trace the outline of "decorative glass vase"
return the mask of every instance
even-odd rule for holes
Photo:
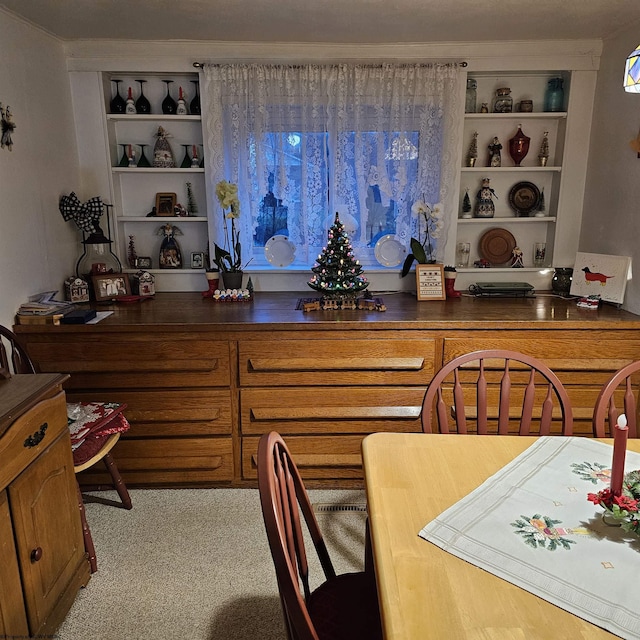
[[[497,89],[496,93],[496,97],[494,101],[493,113],[511,113],[513,109],[513,100],[511,96],[511,89],[507,87]]]
[[[520,167],[522,161],[526,156],[529,150],[530,138],[528,137],[522,132],[521,126],[519,123],[517,133],[509,141],[509,153],[514,162],[517,167]]]
[[[560,112],[564,110],[564,101],[563,78],[554,78],[549,80],[545,96],[545,112]]]
[[[477,81],[474,79],[467,79],[466,90],[465,109],[465,113],[475,113],[477,106]]]
[[[174,81],[171,80],[163,80],[167,86],[167,91],[166,96],[163,101],[161,106],[163,114],[174,115],[176,114],[177,106],[176,101],[171,97],[170,93],[170,89],[169,85]]]
[[[243,274],[244,275],[242,271],[224,271],[222,274],[223,284],[226,289],[242,289]]]
[[[137,164],[139,168],[151,167],[151,163],[150,162],[146,157],[144,150],[145,147],[150,145],[146,144],[139,144],[141,151],[140,158]]]
[[[139,114],[151,114],[151,106],[149,101],[146,97],[143,92],[143,84],[148,81],[141,79],[136,80],[140,85],[140,95],[135,103],[136,112]]]
[[[110,112],[113,114],[124,114],[126,107],[126,103],[123,97],[120,95],[119,86],[122,80],[118,79],[111,79],[116,85],[116,94],[112,99],[110,103]]]

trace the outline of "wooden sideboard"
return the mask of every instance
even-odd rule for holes
[[[346,487],[362,485],[360,442],[365,435],[376,431],[420,431],[419,413],[424,392],[435,371],[454,356],[481,348],[513,349],[539,357],[557,372],[567,388],[574,408],[576,434],[591,435],[591,412],[601,384],[619,367],[640,357],[640,317],[608,305],[596,310],[581,309],[572,301],[549,295],[510,299],[464,297],[447,301],[419,302],[409,293],[384,294],[387,311],[297,311],[297,300],[310,294],[258,293],[253,303],[219,303],[195,293],[161,293],[146,302],[99,308],[115,312],[95,325],[19,325],[14,328],[40,371],[70,373],[65,387],[70,400],[110,400],[128,403],[127,417],[132,426],[113,451],[119,468],[128,486],[256,486],[256,447],[261,434],[272,429],[283,433],[309,486]],[[80,480],[91,484],[107,480],[94,466]]]
[[[80,587],[88,583],[90,575],[89,564],[85,553],[69,432],[67,426],[66,400],[62,385],[68,376],[57,374],[40,375],[18,375],[0,382],[0,556],[0,638],[51,637],[68,612]]]

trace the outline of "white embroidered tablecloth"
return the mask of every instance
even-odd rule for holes
[[[607,444],[582,437],[541,437],[528,449],[471,493],[426,525],[418,535],[449,552],[623,638],[640,638],[640,538],[602,523],[602,508],[587,501],[587,495],[608,487],[613,449]],[[625,471],[640,469],[640,455],[627,450]]]

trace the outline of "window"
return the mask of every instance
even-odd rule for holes
[[[393,235],[407,247],[415,229],[410,207],[417,198],[433,203],[449,198],[452,217],[457,214],[457,200],[449,190],[453,182],[457,129],[458,78],[456,65],[394,65],[372,66],[348,65],[315,66],[207,65],[203,86],[212,113],[204,114],[213,183],[223,179],[239,184],[243,247],[252,246],[253,266],[265,265],[264,244],[274,235],[287,235],[296,247],[296,262],[291,266],[310,267],[326,242],[328,229],[337,211],[350,234],[356,255],[365,265],[376,265],[374,250],[376,242],[385,235]],[[209,212],[214,238],[219,231],[221,216],[216,202],[210,202]],[[442,256],[447,228],[435,255]]]

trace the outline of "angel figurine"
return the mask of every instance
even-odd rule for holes
[[[174,236],[183,234],[177,226],[168,223],[163,225],[157,230],[156,235],[160,235],[164,236],[160,247],[159,258],[159,267],[162,269],[177,269],[182,268],[182,259],[180,247]]]

